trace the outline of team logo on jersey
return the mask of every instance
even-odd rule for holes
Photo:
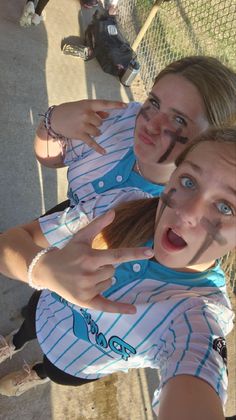
[[[226,341],[223,337],[219,337],[215,339],[214,338],[213,345],[213,349],[219,353],[223,360],[226,366],[227,364],[227,352]]]

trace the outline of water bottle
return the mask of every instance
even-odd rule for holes
[[[125,86],[129,87],[140,70],[140,66],[138,62],[134,59],[132,59],[129,64],[128,67],[123,74],[120,79],[121,83]]]

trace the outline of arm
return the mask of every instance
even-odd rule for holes
[[[101,293],[112,285],[111,277],[114,275],[114,265],[122,262],[139,259],[147,259],[153,257],[153,251],[146,248],[138,248],[102,250],[96,250],[91,247],[93,239],[104,227],[112,222],[114,218],[114,211],[111,211],[103,216],[96,219],[77,233],[73,237],[63,249],[55,249],[43,255],[39,260],[35,266],[32,273],[34,283],[46,288],[57,293],[62,297],[71,302],[81,306],[109,312],[131,313],[135,313],[135,306],[119,302],[114,302],[104,298]],[[37,253],[48,245],[40,230],[39,223],[36,221],[26,225],[10,230],[0,236],[0,268],[2,273],[9,277],[27,282],[27,270],[30,263]]]
[[[103,121],[103,119],[108,117],[109,113],[107,111],[114,109],[124,108],[127,106],[124,103],[116,101],[96,100],[83,100],[79,101],[66,103],[61,104],[54,108],[51,117],[51,125],[54,131],[70,139],[77,139],[85,143],[99,153],[104,155],[105,151],[93,138],[100,135],[99,128]],[[46,166],[56,168],[64,166],[64,158],[60,142],[52,138],[48,138],[47,131],[44,126],[43,121],[41,121],[36,132],[35,142],[34,146],[36,156],[39,162]]]
[[[218,420],[224,420],[222,408],[226,402],[228,381],[226,359],[227,352],[224,337],[232,328],[233,313],[227,305],[223,306],[224,298],[217,295],[217,288],[215,294],[211,293],[208,304],[203,297],[195,297],[185,300],[181,313],[174,317],[162,336],[163,347],[160,352],[160,361],[161,381],[153,402],[153,408],[159,416],[157,420],[185,420],[189,419]],[[221,346],[216,344],[220,340]]]
[[[179,375],[169,380],[162,390],[160,401],[158,420],[216,420],[224,420],[224,415],[220,399],[214,390],[209,384],[202,380],[193,376],[187,375]]]
[[[10,229],[0,235],[0,270],[2,274],[10,278],[17,279],[27,283],[27,273],[28,267],[35,255],[44,248],[50,246],[41,231],[38,221],[34,221],[34,222],[21,226]]]

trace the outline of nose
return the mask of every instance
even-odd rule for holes
[[[195,227],[197,226],[204,215],[204,207],[202,198],[198,195],[194,196],[196,197],[192,197],[187,200],[179,205],[176,209],[176,213],[180,221],[186,225],[190,227]]]
[[[146,126],[147,131],[151,134],[158,134],[167,129],[171,129],[171,126],[168,115],[164,113],[159,111],[160,112],[155,112],[155,114],[151,116]]]

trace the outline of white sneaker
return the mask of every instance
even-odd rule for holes
[[[36,364],[29,366],[25,361],[23,367],[20,371],[13,372],[0,379],[0,394],[6,396],[19,396],[31,389],[39,385],[44,384],[51,380],[48,378],[42,379],[37,375],[36,371],[31,368]]]
[[[32,18],[35,13],[35,9],[34,2],[32,1],[30,1],[25,4],[22,15],[20,19],[20,25],[24,27],[32,26],[31,25]]]
[[[42,22],[43,20],[43,16],[41,15],[39,15],[35,13],[34,14],[31,20],[31,23],[36,26]]]
[[[5,337],[4,337],[0,335],[0,364],[9,358],[11,359],[14,354],[22,350],[26,344],[26,342],[20,349],[16,349],[13,343],[13,337],[17,332],[19,330],[15,330],[10,333],[10,334]]]

